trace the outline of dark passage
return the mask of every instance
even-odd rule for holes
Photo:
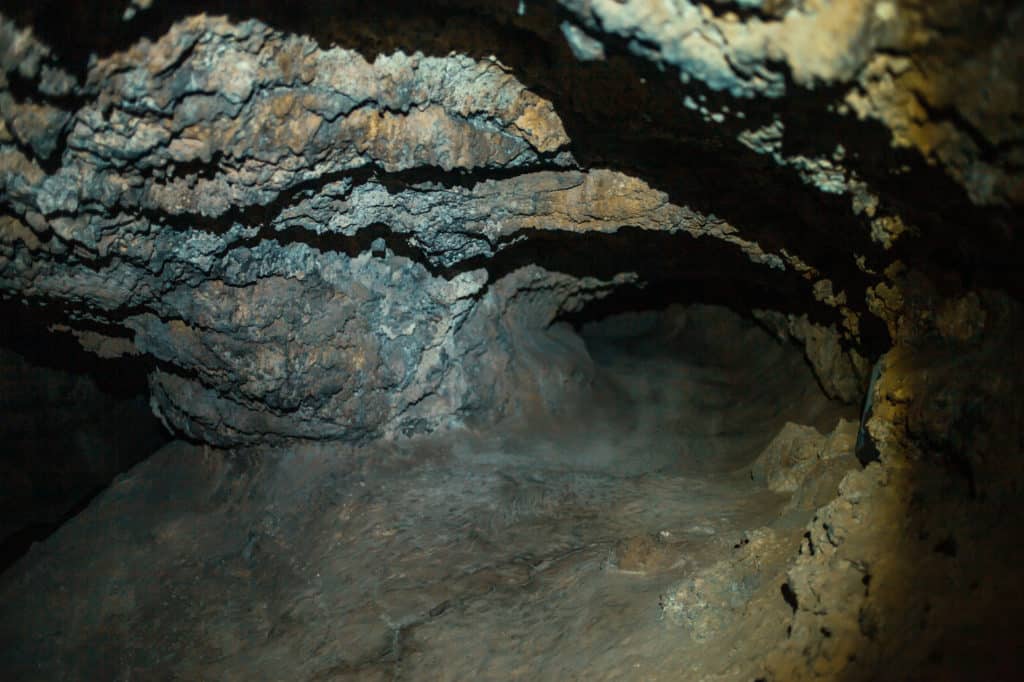
[[[0,308],[4,322],[0,336],[0,442],[4,453],[0,463],[0,571],[7,568],[26,552],[32,543],[44,540],[64,522],[78,513],[120,473],[129,469],[167,442],[169,436],[149,409],[145,362],[135,358],[101,359],[83,349],[71,334],[49,332],[50,319],[39,311],[8,303]]]

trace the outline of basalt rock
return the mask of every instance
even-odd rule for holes
[[[903,2],[751,3],[738,12],[717,5],[565,2],[570,18],[557,30],[545,23],[550,6],[515,12],[484,3],[479,15],[492,31],[524,30],[564,51],[590,40],[596,69],[609,68],[620,76],[640,71],[618,48],[676,69],[681,79],[738,99],[732,106],[675,101],[709,131],[709,142],[665,150],[704,163],[715,148],[732,164],[774,165],[770,182],[795,190],[805,215],[820,195],[848,195],[846,214],[862,252],[822,261],[828,237],[808,222],[780,241],[773,218],[726,210],[724,220],[684,187],[690,178],[632,167],[642,159],[611,143],[603,165],[588,142],[614,109],[591,119],[556,94],[573,77],[561,67],[524,67],[533,89],[497,57],[416,52],[415,36],[429,52],[458,38],[409,29],[410,48],[367,57],[367,24],[356,20],[338,48],[249,19],[199,15],[169,23],[164,33],[111,47],[83,68],[13,19],[3,19],[3,246],[0,287],[30,304],[58,305],[79,335],[97,324],[116,327],[135,350],[160,361],[152,376],[154,407],[171,428],[221,445],[288,437],[366,439],[500,417],[535,402],[543,378],[527,376],[530,363],[510,338],[545,331],[553,321],[624,285],[699,278],[710,255],[730,263],[728,276],[791,302],[813,298],[815,321],[793,317],[784,331],[803,343],[829,394],[856,403],[866,383],[865,352],[877,352],[877,325],[863,299],[885,265],[871,239],[890,249],[912,225],[902,222],[889,184],[857,167],[864,136],[845,139],[826,156],[791,151],[787,118],[766,118],[756,99],[792,98],[801,117],[823,106],[805,89],[847,83],[860,116],[875,116],[922,149],[921,137],[886,113],[910,80],[877,96],[876,63],[894,50],[924,51],[953,39],[943,30],[928,30],[933,12]],[[946,143],[928,146],[979,203],[1014,203],[1012,107],[981,109],[963,97],[923,104],[925,112],[958,109]],[[581,259],[565,255],[603,242],[631,249],[654,243],[659,257]],[[971,57],[976,66],[1016,63],[1007,37]],[[173,17],[173,8],[152,3],[119,23]],[[623,137],[648,146],[660,133],[642,134],[629,122]],[[734,177],[750,198],[767,193],[741,172]],[[977,145],[982,134],[1001,151],[993,156]],[[669,82],[651,83],[672,97]],[[514,274],[528,264],[545,270]],[[1000,101],[1020,101],[1015,89]],[[39,19],[28,9],[14,16]]]
[[[27,300],[66,307],[79,326],[97,322],[121,328],[133,349],[160,361],[151,376],[154,408],[170,427],[220,446],[289,436],[354,440],[427,431],[475,417],[493,419],[535,401],[545,377],[524,372],[531,349],[514,344],[515,336],[546,335],[553,320],[637,277],[628,265],[562,273],[529,267],[521,254],[534,234],[604,235],[626,228],[721,240],[767,270],[785,268],[782,259],[741,238],[730,224],[679,205],[641,180],[611,170],[580,170],[568,149],[569,139],[551,103],[526,90],[502,65],[458,56],[438,58],[397,53],[368,62],[360,54],[271,30],[260,22],[197,17],[177,23],[165,36],[97,61],[74,89],[83,105],[73,111],[39,117],[36,103],[8,98],[5,114],[15,142],[6,153],[3,287]],[[30,34],[6,22],[7,69],[25,69],[19,50],[48,55]]]

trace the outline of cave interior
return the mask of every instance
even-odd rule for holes
[[[1020,238],[1024,175],[1024,4],[1010,0],[432,0],[426,1],[2,0],[0,7],[0,516],[0,679],[9,680],[1014,680],[1024,666],[1024,584],[1020,580],[1024,429],[1024,240]]]

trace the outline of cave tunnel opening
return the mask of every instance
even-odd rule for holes
[[[558,272],[600,276],[619,268],[643,273],[643,278],[617,287],[560,313],[547,324],[533,325],[510,338],[517,347],[517,371],[537,377],[521,407],[497,425],[469,423],[474,429],[494,432],[506,451],[518,453],[539,468],[560,467],[627,477],[651,473],[702,476],[747,476],[751,465],[787,424],[797,424],[824,435],[859,422],[864,382],[855,378],[856,389],[841,398],[824,387],[802,344],[770,321],[781,310],[800,310],[797,297],[759,282],[757,271],[685,236],[667,239],[656,233],[629,229],[590,241],[547,236],[507,257],[514,264],[535,261]],[[491,274],[512,268],[500,255]],[[612,264],[604,260],[610,254],[632,253]],[[698,279],[702,263],[712,263]],[[843,348],[837,343],[831,352],[841,355]],[[813,302],[806,302],[802,310],[814,310]]]
[[[597,423],[619,426],[621,437],[639,436],[646,442],[634,450],[661,457],[667,468],[695,472],[726,472],[742,470],[753,462],[788,421],[812,427],[829,434],[841,418],[857,420],[856,409],[826,396],[799,346],[788,340],[781,340],[748,313],[745,317],[724,306],[695,303],[688,305],[675,304],[665,309],[622,312],[583,324],[579,330],[595,367],[595,393],[588,401],[588,408],[596,412],[604,401],[609,414]]]
[[[150,362],[136,357],[103,359],[84,349],[66,326],[60,331],[61,315],[7,300],[0,305],[0,316],[5,321],[0,332],[0,372],[2,376],[0,435],[3,447],[0,501],[3,523],[0,533],[0,570],[8,568],[36,542],[41,542],[78,513],[114,479],[170,441],[171,436],[150,410],[146,378]]]

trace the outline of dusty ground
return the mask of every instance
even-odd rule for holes
[[[4,679],[250,679],[567,680],[676,679],[716,673],[730,662],[702,656],[706,640],[732,619],[735,605],[767,590],[783,617],[791,611],[776,586],[758,582],[774,573],[758,563],[791,556],[813,507],[790,503],[751,471],[751,462],[788,420],[834,424],[840,411],[821,394],[798,349],[780,345],[760,329],[716,308],[658,318],[635,316],[586,330],[597,379],[593,399],[546,420],[530,419],[484,435],[468,429],[442,436],[345,451],[323,444],[268,451],[222,451],[175,442],[115,482],[94,504],[4,575],[0,590],[0,668]],[[722,560],[759,565],[737,584],[704,585]],[[730,331],[728,344],[709,343],[721,331]],[[857,463],[848,450],[839,461],[848,469]]]

